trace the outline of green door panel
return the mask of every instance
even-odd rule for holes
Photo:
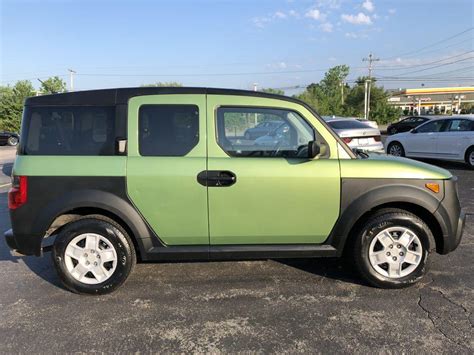
[[[273,99],[231,96],[208,95],[208,170],[226,170],[234,172],[238,180],[234,185],[226,187],[208,187],[209,209],[210,245],[239,244],[276,244],[321,243],[326,240],[339,215],[340,199],[340,172],[336,141],[322,126],[312,114],[299,105]],[[220,106],[254,106],[290,109],[296,111],[313,125],[328,143],[331,150],[331,159],[301,160],[297,159],[271,158],[229,157],[216,142],[215,110]]]
[[[128,195],[151,227],[164,243],[168,245],[209,245],[207,198],[207,188],[199,184],[196,179],[198,173],[206,169],[206,100],[205,95],[151,95],[137,97],[130,99],[128,107],[128,147],[127,170],[127,185]],[[138,146],[138,114],[140,106],[151,104],[178,105],[197,105],[199,109],[199,142],[189,153],[182,157],[166,157],[140,156]]]

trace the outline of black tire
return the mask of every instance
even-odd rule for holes
[[[136,264],[136,255],[132,241],[125,230],[117,223],[111,219],[101,215],[88,215],[68,224],[62,228],[56,238],[52,252],[52,259],[61,280],[65,287],[73,292],[81,294],[93,294],[98,295],[111,293],[124,283]],[[74,278],[68,269],[65,260],[65,252],[68,245],[74,238],[85,233],[93,233],[105,238],[115,248],[117,259],[115,269],[109,278],[100,283],[94,284],[89,284],[81,282]]]
[[[474,146],[471,146],[466,152],[465,157],[465,161],[468,166],[470,169],[474,169]]]
[[[403,147],[401,143],[395,141],[390,143],[387,148],[387,154],[395,156],[405,157],[405,152]],[[398,155],[394,152],[397,151],[400,153]]]
[[[377,212],[369,218],[362,227],[355,240],[353,246],[353,255],[355,264],[360,274],[370,285],[381,288],[402,288],[410,286],[422,279],[426,271],[428,257],[430,244],[429,241],[433,237],[431,231],[425,222],[412,213],[399,209],[385,209]],[[371,244],[380,232],[392,227],[395,228],[406,228],[416,235],[421,244],[416,248],[421,248],[418,266],[413,265],[413,270],[407,275],[396,277],[390,277],[383,275],[372,266],[369,255],[369,251]],[[385,250],[391,250],[394,256],[403,255],[398,251],[406,249],[397,249],[398,244],[391,249],[384,249],[382,254],[385,254]],[[406,265],[402,261],[401,265]],[[394,244],[397,244],[396,238]],[[388,272],[388,263],[387,265],[387,274]]]
[[[19,140],[17,137],[11,136],[10,136],[7,141],[7,144],[10,146],[16,146],[18,144]]]

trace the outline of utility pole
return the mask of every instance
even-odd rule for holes
[[[70,91],[74,91],[74,74],[76,74],[76,71],[72,70],[73,69],[68,69],[68,70],[70,74]]]
[[[341,89],[341,105],[344,105],[344,86],[345,84],[343,80],[342,79],[340,83]]]
[[[258,91],[258,83],[254,83],[253,86],[253,91]]]
[[[367,61],[368,63],[368,79],[366,80],[365,91],[366,102],[365,103],[365,119],[369,119],[370,107],[370,92],[371,84],[372,72],[373,68],[372,63],[380,60],[379,58],[375,58],[372,53],[369,53],[369,54],[368,58],[363,58],[363,61]]]

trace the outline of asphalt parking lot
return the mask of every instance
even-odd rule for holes
[[[116,352],[148,351],[161,352],[328,352],[354,353],[377,352],[474,353],[473,311],[474,307],[474,171],[467,170],[460,164],[433,162],[450,170],[459,177],[459,191],[463,208],[470,213],[461,245],[456,251],[446,256],[432,255],[430,271],[421,284],[405,290],[381,290],[366,286],[352,270],[336,259],[195,263],[138,264],[127,283],[114,294],[98,297],[78,296],[61,288],[48,253],[43,258],[11,256],[4,241],[0,237],[0,352],[74,352],[83,351]],[[6,197],[14,152],[12,148],[0,147],[0,232],[10,228]]]

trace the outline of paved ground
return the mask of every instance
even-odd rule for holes
[[[461,247],[449,256],[433,255],[430,272],[420,285],[404,290],[381,290],[365,286],[353,272],[334,259],[209,263],[139,264],[127,283],[116,294],[100,297],[77,296],[61,288],[48,254],[42,258],[18,258],[10,256],[4,241],[0,238],[0,352],[75,352],[79,351],[232,352],[243,351],[266,352],[414,352],[474,353],[473,311],[474,307],[474,215],[468,221]],[[474,172],[465,170],[462,165],[442,163],[460,178],[460,192],[463,206],[474,214]],[[0,186],[9,181],[7,177],[11,168],[9,161],[12,151],[2,147],[0,151]],[[6,200],[7,187],[0,187],[0,230],[9,228]]]

